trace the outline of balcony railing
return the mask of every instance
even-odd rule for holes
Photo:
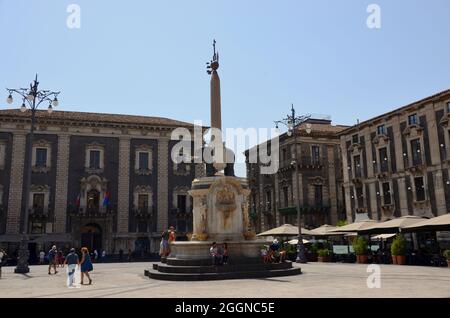
[[[44,220],[48,218],[50,213],[50,209],[47,207],[41,207],[37,206],[28,209],[30,219],[33,220]]]
[[[132,211],[134,216],[135,215],[137,218],[144,219],[151,219],[156,213],[156,207],[154,206],[145,206],[143,207],[133,207]]]
[[[324,158],[320,157],[306,156],[299,156],[299,167],[302,168],[321,168],[324,164]],[[286,167],[284,168],[291,167],[295,167],[295,159],[293,158],[289,158],[291,159],[286,159],[281,161],[281,167]]]
[[[75,207],[69,207],[69,211],[73,216],[86,217],[107,217],[113,215],[117,209],[116,210],[116,206],[111,205],[109,206],[89,207],[85,206]]]
[[[188,219],[192,217],[192,207],[186,207],[185,209],[175,208],[174,207],[171,211],[174,216],[179,219]]]

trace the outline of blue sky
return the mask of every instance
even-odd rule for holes
[[[353,124],[357,119],[364,120],[442,90],[450,88],[450,2],[446,0],[344,0],[315,1],[284,0],[158,1],[138,0],[118,1],[96,0],[0,0],[0,87],[24,87],[33,79],[35,73],[39,73],[42,88],[61,90],[59,109],[64,110],[121,113],[168,117],[191,122],[199,118],[209,125],[209,79],[204,65],[212,56],[211,41],[216,38],[221,60],[222,104],[223,127],[272,127],[273,120],[283,118],[293,102],[299,113],[315,113],[331,115],[334,123]],[[71,2],[81,6],[81,29],[70,29],[66,27],[67,7]],[[369,29],[366,24],[368,4],[377,3],[381,9],[381,29]],[[245,173],[243,167],[237,167],[239,175]],[[8,107],[4,101],[0,107]]]

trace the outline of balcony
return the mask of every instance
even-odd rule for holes
[[[298,167],[301,169],[321,169],[324,165],[324,158],[320,157],[304,156],[300,156]],[[286,170],[290,168],[295,168],[295,160],[293,157],[292,159],[288,159],[280,161],[280,166],[281,168],[285,168]]]
[[[35,221],[43,221],[47,220],[51,211],[50,210],[48,207],[41,207],[37,206],[28,209],[29,215],[30,220]]]
[[[69,207],[69,213],[73,216],[83,217],[88,218],[106,218],[111,216],[114,215],[116,210],[116,206],[109,206],[93,207],[81,206],[79,207]]]
[[[139,219],[151,219],[156,213],[156,207],[154,206],[149,206],[151,207],[146,206],[142,207],[137,207],[133,206],[132,211],[134,216]]]
[[[186,207],[185,209],[175,208],[172,209],[171,212],[177,219],[188,219],[192,218],[192,207]]]

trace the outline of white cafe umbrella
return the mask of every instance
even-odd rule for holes
[[[424,230],[446,231],[450,231],[450,213],[448,213],[443,215],[426,220],[410,225],[404,227],[403,229],[407,231]]]
[[[425,220],[424,218],[417,216],[411,216],[407,215],[409,216],[404,216],[396,218],[383,222],[376,223],[362,229],[359,232],[370,234],[371,233],[378,233],[382,234],[391,233],[396,233],[401,231],[405,227],[416,224],[420,222]]]
[[[261,233],[257,234],[257,236],[294,236],[298,235],[298,227],[290,224],[285,224],[283,225]],[[306,229],[302,228],[302,235],[313,235],[311,231]]]
[[[336,229],[329,231],[332,232],[355,232],[360,231],[376,223],[376,221],[368,219],[368,220],[361,221],[352,223],[344,226],[338,227]]]
[[[313,235],[316,236],[322,236],[341,235],[346,233],[336,232],[331,231],[337,229],[337,227],[326,224],[325,224],[321,226],[310,231],[314,233]]]

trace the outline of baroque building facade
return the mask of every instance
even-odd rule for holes
[[[369,217],[376,220],[387,220],[398,216],[413,215],[428,217],[438,216],[450,212],[450,124],[450,89],[360,123],[345,130],[340,133],[347,219],[351,222]]]
[[[24,226],[28,227],[30,256],[54,243],[67,247],[87,246],[93,249],[106,250],[108,254],[131,250],[146,253],[158,251],[161,232],[171,225],[175,226],[180,239],[192,230],[192,201],[188,194],[193,179],[204,175],[204,165],[191,163],[174,163],[171,159],[171,151],[177,140],[171,140],[171,132],[181,126],[193,132],[193,124],[165,118],[59,111],[50,114],[38,110],[36,128],[33,140],[28,140],[31,120],[29,112],[21,113],[18,109],[0,110],[0,244],[11,252],[17,249]],[[32,162],[32,178],[30,192],[26,189],[24,168],[30,158]],[[24,224],[25,208],[29,214],[29,225]],[[26,150],[29,142],[34,143],[31,155]],[[29,207],[23,206],[25,195],[29,195]]]
[[[279,152],[279,170],[273,174],[261,174],[261,162],[250,162],[250,151],[254,150],[259,151],[261,144],[250,149],[245,152],[247,163],[247,175],[251,191],[250,198],[250,219],[258,233],[286,223],[297,224],[297,195],[299,197],[303,226],[309,228],[317,227],[323,224],[334,224],[345,217],[345,207],[343,191],[343,176],[341,160],[339,133],[348,126],[332,125],[331,120],[319,119],[309,119],[298,127],[297,138],[297,157],[299,188],[297,191],[295,176],[295,138],[285,133],[279,136],[279,148],[271,150]],[[311,133],[306,132],[306,125],[311,128]],[[268,147],[270,150],[270,140]]]

